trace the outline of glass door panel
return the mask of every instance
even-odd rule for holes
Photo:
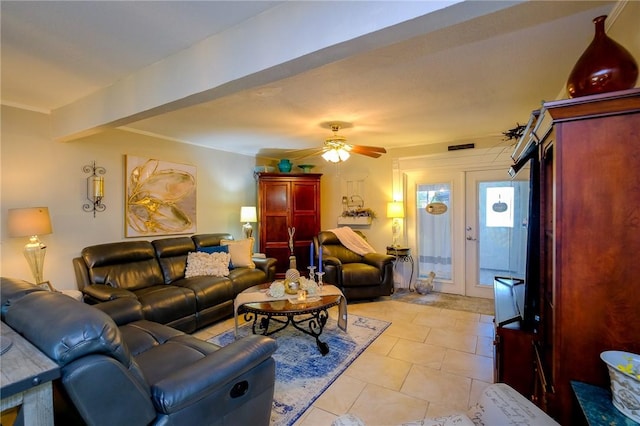
[[[502,276],[524,278],[526,263],[529,187],[528,181],[516,180],[492,180],[505,175],[502,171],[497,176],[495,171],[483,171],[479,172],[467,172],[467,190],[466,261],[466,294],[471,296],[493,298],[493,280],[495,276]]]

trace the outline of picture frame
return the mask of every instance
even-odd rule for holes
[[[196,166],[131,155],[125,155],[125,237],[159,236],[177,234],[191,234],[196,232]]]

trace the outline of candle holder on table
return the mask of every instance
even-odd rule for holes
[[[307,267],[309,270],[309,278],[311,281],[315,281],[314,274],[314,272],[316,268],[315,266],[309,266]]]
[[[317,272],[316,274],[318,277],[318,286],[319,292],[322,292],[323,284],[323,278],[322,278],[325,273],[323,272]]]

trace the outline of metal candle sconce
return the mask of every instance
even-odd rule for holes
[[[91,165],[85,165],[83,168],[83,172],[92,174],[87,179],[87,199],[91,202],[83,204],[83,210],[87,212],[93,212],[93,216],[95,217],[96,212],[102,212],[107,208],[102,202],[104,195],[104,177],[98,175],[98,174],[103,175],[106,173],[106,168],[97,166],[96,165],[94,160]]]

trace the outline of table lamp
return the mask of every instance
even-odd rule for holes
[[[392,228],[393,236],[393,240],[392,247],[399,247],[398,240],[399,223],[399,219],[404,218],[404,207],[402,202],[397,202],[395,201],[387,203],[387,217],[393,219]]]
[[[39,240],[38,235],[52,234],[52,228],[48,208],[46,207],[34,207],[32,208],[20,208],[8,210],[8,232],[10,237],[21,237],[30,236],[30,241],[24,246],[24,254],[30,267],[36,284],[43,283],[43,265],[46,252],[46,246]]]
[[[250,222],[257,222],[257,214],[255,206],[242,206],[240,216],[241,216],[240,221],[243,222],[247,222],[243,226],[243,231],[246,238],[251,238],[253,230]]]

